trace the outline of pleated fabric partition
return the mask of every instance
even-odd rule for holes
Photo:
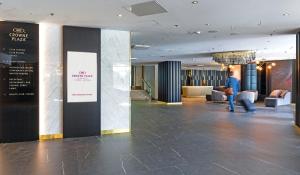
[[[176,103],[181,102],[181,62],[179,61],[168,61],[164,62],[160,62],[158,68],[159,68],[158,73],[158,100],[161,101],[169,103]]]
[[[300,78],[300,31],[297,35],[297,41],[296,39],[297,44],[296,61],[296,69],[295,74],[296,72],[296,78],[295,76],[296,80],[296,114],[295,121],[296,125],[300,127],[300,80],[299,82]]]
[[[249,64],[245,65],[242,65],[242,90],[257,90],[257,73],[256,64]]]

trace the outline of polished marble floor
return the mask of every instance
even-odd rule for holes
[[[242,112],[232,113],[226,112],[224,105],[199,103],[186,103],[180,106],[169,106],[158,103],[132,102],[132,133],[108,136],[70,139],[42,142],[31,142],[0,145],[0,175],[7,175],[83,175],[213,175],[295,175],[300,174],[300,130],[292,126],[293,114],[286,112],[266,112],[246,113]]]

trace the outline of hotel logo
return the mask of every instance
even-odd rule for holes
[[[9,33],[9,35],[11,39],[11,41],[18,42],[26,42],[29,36],[29,35],[24,28],[18,28],[16,27],[11,30],[13,31]]]
[[[91,81],[91,80],[93,77],[93,75],[89,73],[88,73],[85,71],[80,71],[76,74],[72,74],[72,78],[76,81]]]

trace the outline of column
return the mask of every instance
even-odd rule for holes
[[[257,90],[257,75],[256,64],[247,64],[242,66],[242,90]]]
[[[159,64],[159,68],[158,72],[159,76],[158,77],[158,97],[159,101],[161,101],[169,103],[180,103],[181,101],[181,62],[179,61],[168,61],[160,63]]]

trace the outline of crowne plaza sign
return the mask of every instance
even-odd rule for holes
[[[11,32],[10,31],[9,35],[11,39],[11,41],[18,42],[26,42],[29,37],[29,35],[24,28],[20,28],[14,27],[16,28],[13,28]]]

